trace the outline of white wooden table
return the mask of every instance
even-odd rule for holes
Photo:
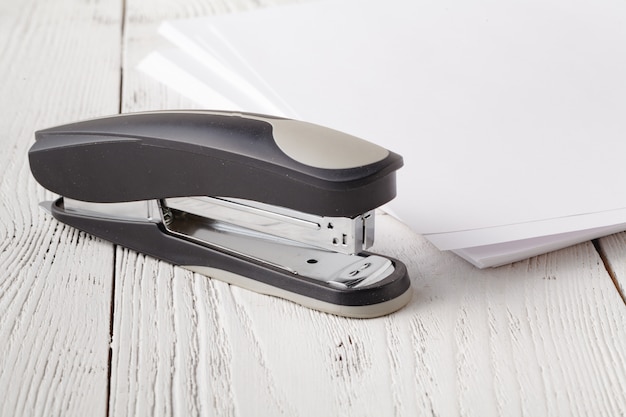
[[[451,254],[441,252],[388,216],[379,217],[375,250],[405,260],[416,292],[410,304],[394,315],[372,320],[350,320],[312,311],[282,300],[260,295],[200,276],[121,248],[59,224],[38,207],[38,201],[53,198],[31,178],[26,155],[35,130],[77,120],[120,112],[194,107],[188,102],[137,72],[135,66],[146,53],[160,45],[155,27],[163,20],[274,6],[278,1],[235,0],[98,0],[0,0],[0,369],[0,416],[284,415],[295,416],[371,415],[510,416],[626,415],[626,232],[496,269],[478,270]]]

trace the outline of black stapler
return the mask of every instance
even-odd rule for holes
[[[63,197],[43,204],[57,220],[114,243],[155,257],[198,273],[258,292],[283,298],[311,308],[343,316],[367,318],[388,314],[404,306],[411,298],[410,282],[405,265],[398,260],[366,252],[374,237],[374,209],[395,197],[396,170],[404,164],[401,156],[353,136],[306,122],[255,114],[212,111],[170,111],[126,114],[74,123],[35,132],[36,141],[29,152],[30,167],[35,178],[43,187]]]

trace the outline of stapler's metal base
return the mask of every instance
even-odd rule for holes
[[[193,271],[254,291],[286,299],[313,309],[347,317],[368,318],[380,316],[396,311],[408,303],[411,297],[410,282],[405,265],[398,260],[387,258],[390,262],[385,277],[369,285],[347,286],[292,272],[259,260],[215,247],[211,247],[190,239],[184,239],[173,233],[161,222],[108,218],[81,212],[65,210],[62,197],[47,207],[57,220],[96,236],[136,251],[147,254]],[[356,261],[370,257],[378,259],[382,257],[364,252],[351,257]]]

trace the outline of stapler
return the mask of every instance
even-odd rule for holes
[[[388,150],[350,135],[306,122],[258,114],[211,111],[169,111],[125,114],[74,123],[38,131],[28,155],[32,174],[41,185],[62,197],[42,204],[58,221],[119,245],[166,261],[192,271],[261,293],[280,297],[314,309],[342,316],[366,318],[388,314],[407,304],[411,296],[410,282],[405,265],[399,260],[367,252],[374,239],[375,209],[395,197],[396,170],[403,165],[402,157]]]

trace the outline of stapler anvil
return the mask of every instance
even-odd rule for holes
[[[213,278],[262,293],[284,298],[314,309],[349,317],[374,317],[390,313],[404,306],[412,296],[406,266],[398,260],[366,252],[374,237],[374,209],[395,197],[396,170],[403,165],[401,156],[353,136],[306,122],[254,114],[211,111],[175,111],[126,114],[74,123],[35,132],[36,141],[29,152],[30,167],[35,179],[44,187],[62,197],[43,204],[57,220],[109,241]]]

